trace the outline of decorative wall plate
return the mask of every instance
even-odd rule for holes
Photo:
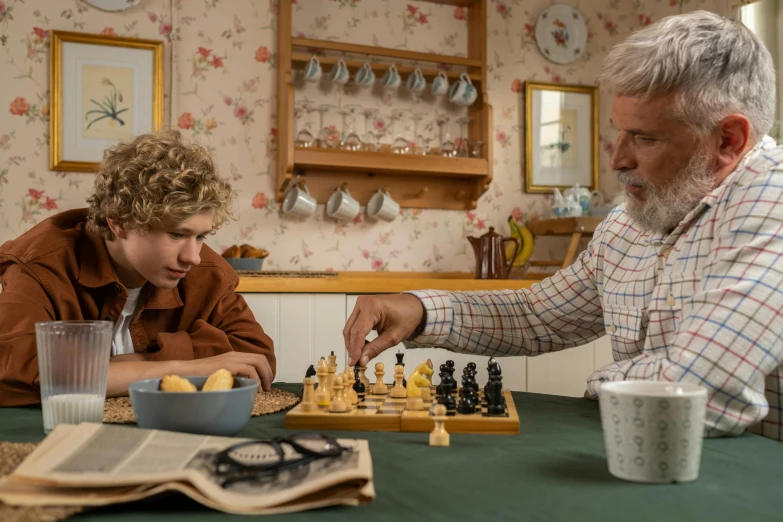
[[[113,12],[118,12],[126,10],[138,4],[141,0],[82,0],[87,4],[93,7],[104,11]]]
[[[536,24],[535,33],[537,44],[542,54],[555,63],[564,64],[574,61],[584,53],[587,39],[587,28],[583,16],[571,6],[558,4],[550,6],[539,17]]]

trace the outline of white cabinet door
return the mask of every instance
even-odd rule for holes
[[[301,382],[309,365],[315,365],[320,357],[325,357],[332,351],[339,356],[345,352],[342,332],[345,322],[345,294],[265,294],[255,293],[243,295],[260,324],[274,341],[277,361],[276,382]]]
[[[527,391],[531,392],[576,397],[582,397],[586,389],[586,382],[594,367],[594,343],[589,343],[579,347],[572,348],[528,358],[528,386]]]
[[[371,360],[366,374],[370,382],[375,382],[374,365],[378,362],[383,362],[385,371],[384,382],[393,383],[393,369],[396,362],[395,354],[400,351],[404,354],[405,374],[407,378],[414,370],[417,365],[429,359],[433,362],[435,384],[439,383],[439,366],[449,360],[454,360],[456,369],[454,375],[455,379],[460,383],[463,368],[470,362],[474,362],[477,366],[477,373],[476,380],[482,388],[487,380],[487,363],[490,357],[476,355],[453,353],[443,349],[432,348],[422,349],[407,349],[400,344],[387,350],[375,359]],[[496,359],[502,368],[504,387],[514,391],[526,391],[526,359],[522,357],[504,357]],[[356,303],[358,295],[346,295],[346,318],[350,316]],[[378,335],[373,331],[367,337],[368,341],[374,339]],[[344,366],[347,362],[347,351],[341,361]]]

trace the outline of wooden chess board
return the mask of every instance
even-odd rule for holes
[[[433,401],[436,401],[435,395],[436,385],[431,387],[431,399],[424,401],[424,409],[419,411],[410,411],[406,409],[407,398],[393,398],[388,395],[367,394],[363,403],[350,407],[346,413],[330,413],[327,408],[308,413],[301,412],[299,404],[286,414],[285,428],[293,429],[322,430],[429,432],[434,429],[434,422],[429,411]],[[487,407],[482,390],[478,390],[480,410],[473,414],[463,414],[457,413],[446,421],[445,428],[450,433],[519,434],[519,418],[510,391],[504,389],[503,394],[506,400],[506,412],[502,415],[487,415]],[[452,395],[458,400],[458,391]]]

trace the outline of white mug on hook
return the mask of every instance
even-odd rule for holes
[[[389,222],[393,221],[399,214],[400,210],[400,205],[392,199],[387,189],[384,188],[377,191],[370,199],[366,209],[368,217]]]
[[[293,184],[285,194],[281,209],[284,215],[295,217],[306,218],[311,216],[315,212],[317,204],[315,198],[311,196],[304,182],[300,181]]]
[[[352,220],[359,214],[360,208],[359,202],[350,195],[345,185],[337,188],[330,197],[326,206],[326,212],[328,216],[338,221],[348,221]]]

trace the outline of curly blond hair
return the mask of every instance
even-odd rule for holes
[[[93,194],[87,199],[89,206],[87,225],[88,229],[108,240],[114,239],[107,220],[125,228],[147,231],[167,218],[179,223],[201,212],[214,210],[213,232],[232,217],[230,208],[233,198],[233,192],[229,184],[218,173],[210,154],[201,146],[184,142],[180,133],[175,130],[164,130],[141,135],[128,142],[118,144],[106,150],[94,183]]]

